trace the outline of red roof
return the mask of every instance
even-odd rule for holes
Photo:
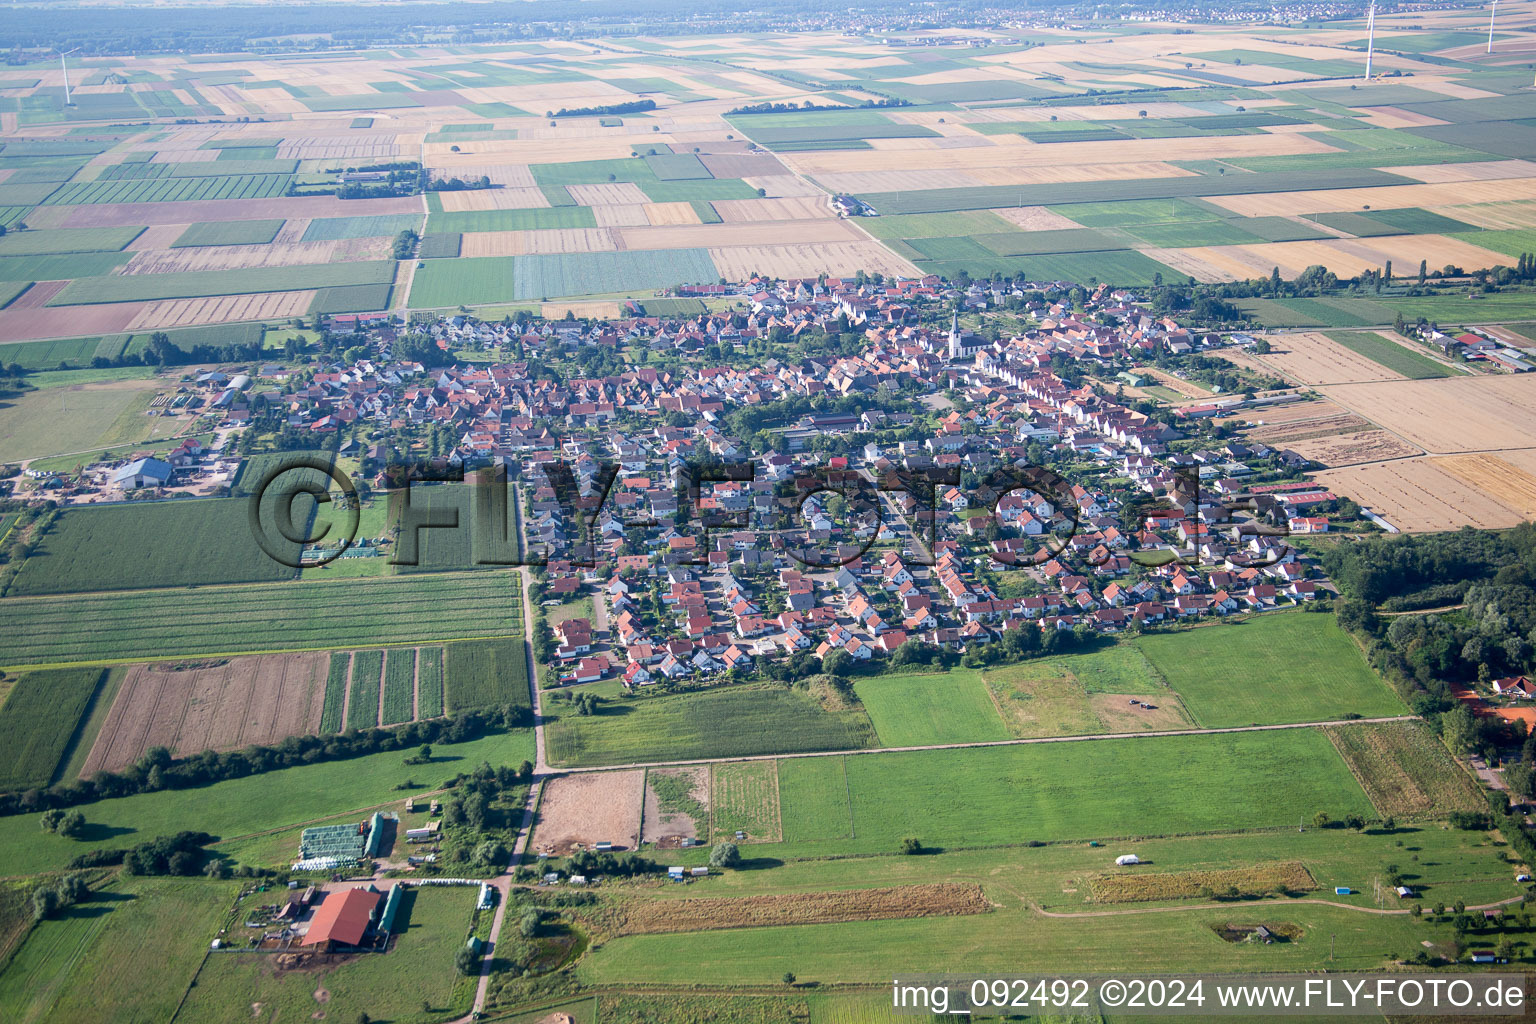
[[[309,930],[302,940],[301,945],[310,945],[331,941],[346,945],[358,945],[366,932],[373,912],[379,900],[379,894],[360,888],[355,888],[342,893],[330,893],[314,913]]]

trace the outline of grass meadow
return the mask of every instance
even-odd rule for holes
[[[1187,631],[1142,637],[1137,644],[1180,697],[1199,726],[1220,727],[1333,720],[1350,713],[1370,717],[1406,714],[1407,709],[1368,665],[1351,638],[1340,629],[1331,615],[1277,611],[1242,622],[1214,624]]]
[[[0,749],[6,752],[0,759],[0,792],[48,786],[60,772],[61,764],[69,754],[81,719],[101,684],[105,672],[101,669],[86,668],[25,673],[10,690],[0,707]]]
[[[595,716],[579,716],[557,702],[545,701],[545,716],[557,715],[546,730],[547,755],[552,763],[574,766],[856,748],[870,746],[876,739],[868,717],[861,711],[827,711],[812,697],[790,689],[750,686],[688,694],[603,703]]]
[[[948,672],[924,675],[897,675],[872,677],[856,681],[855,691],[869,715],[882,746],[897,747],[941,743],[1009,739],[1010,735],[995,707],[979,671],[956,669]]]

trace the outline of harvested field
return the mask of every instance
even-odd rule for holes
[[[145,250],[170,248],[192,225],[172,224],[159,224],[146,229],[125,247],[125,251],[133,252]]]
[[[626,906],[618,934],[640,934],[933,917],[988,913],[992,906],[976,883],[934,883],[928,884],[828,892],[815,892],[715,898],[635,901]]]
[[[889,276],[918,277],[919,273],[913,265],[875,241],[835,244],[767,245],[748,247],[712,248],[708,251],[721,276],[734,280],[746,280],[756,272],[782,278],[814,276],[823,273],[833,276],[849,276],[862,269],[867,273],[880,273]]]
[[[1101,722],[1105,732],[1142,732],[1184,729],[1194,725],[1175,696],[1166,691],[1161,693],[1135,694],[1087,693],[1088,711]],[[1140,704],[1152,705],[1150,710]]]
[[[642,205],[625,205],[593,207],[593,215],[598,227],[645,226],[653,223],[647,213],[647,207]],[[656,205],[669,207],[676,204],[658,204]],[[684,221],[684,223],[696,222],[694,221]]]
[[[725,223],[760,223],[766,221],[788,221],[832,218],[833,215],[824,197],[799,197],[717,200],[712,204]]]
[[[62,317],[57,307],[43,308],[30,308],[13,303],[9,307],[0,311],[0,342],[24,341],[120,333],[129,329],[129,324],[137,321],[149,303],[135,302],[96,305],[72,308]],[[54,294],[63,291],[61,286]]]
[[[240,245],[149,250],[139,252],[120,270],[123,275],[178,273],[184,272],[239,269],[255,267],[330,263],[336,256],[339,243],[334,241],[292,243],[284,245]],[[387,240],[382,240],[384,252],[389,250]]]
[[[179,758],[207,750],[233,750],[254,744],[273,745],[288,736],[316,733],[320,726],[329,656],[326,652],[234,658],[220,661],[137,665],[129,669],[80,774],[84,778],[99,770],[116,771],[133,764],[152,746],[167,746]]]
[[[1248,438],[1267,444],[1288,446],[1301,441],[1347,433],[1358,433],[1373,426],[1362,417],[1344,413],[1334,415],[1275,422],[1265,419],[1259,421],[1260,425],[1248,429]],[[1326,403],[1327,407],[1337,409],[1332,403]],[[1268,409],[1263,415],[1268,416]]]
[[[548,208],[551,204],[544,191],[537,187],[529,186],[487,190],[477,190],[435,193],[444,212],[455,212],[500,209]]]
[[[991,212],[1024,230],[1028,231],[1076,229],[1084,226],[1044,206],[1025,206],[1021,207],[995,209]]]
[[[666,249],[720,246],[760,246],[826,243],[858,243],[863,239],[845,220],[820,220],[768,223],[677,226],[615,229],[625,249]]]
[[[1518,511],[1477,489],[1438,464],[1438,459],[1416,458],[1323,471],[1313,478],[1334,493],[1349,497],[1380,515],[1393,525],[1406,532],[1454,530],[1466,525],[1484,528],[1509,528],[1525,520]]]
[[[682,839],[699,839],[702,833],[707,840],[710,793],[710,769],[706,766],[677,768],[652,769],[647,772],[642,842],[664,848],[680,848]]]
[[[621,315],[619,302],[612,300],[596,300],[578,301],[542,303],[539,314],[547,319],[562,319],[568,311],[577,317],[601,319],[618,319]]]
[[[698,157],[705,167],[715,178],[722,179],[764,176],[782,176],[790,173],[777,158],[767,153],[723,153],[719,154],[702,154]]]
[[[1234,888],[1242,896],[1267,896],[1282,890],[1293,893],[1311,891],[1318,887],[1315,880],[1300,861],[1284,861],[1242,868],[1180,872],[1141,872],[1134,869],[1092,876],[1086,880],[1093,901],[1100,903],[1121,903],[1205,898],[1230,892]]]
[[[643,219],[636,226],[695,225],[701,223],[699,216],[693,205],[688,202],[667,202],[663,203],[647,203],[642,207]],[[600,208],[596,208],[593,213],[601,219]],[[617,207],[612,209],[631,210],[635,207]]]
[[[508,256],[514,255],[614,251],[617,247],[611,230],[604,228],[571,228],[524,231],[469,232],[462,235],[460,256],[465,257]]]
[[[1404,442],[1391,433],[1381,430],[1367,430],[1359,432],[1287,442],[1286,446],[1307,458],[1330,468],[1396,459],[1423,454],[1421,450]]]
[[[286,318],[305,315],[314,299],[316,291],[310,290],[186,299],[175,299],[133,304],[117,304],[136,306],[135,313],[123,327],[113,330],[135,330],[220,323],[242,320]],[[78,318],[77,308],[70,308],[70,317]],[[79,319],[74,319],[74,324],[79,330]],[[119,307],[114,305],[99,308],[111,309]]]
[[[1222,196],[1213,196],[1207,200],[1242,216],[1284,216],[1309,213],[1359,211],[1366,207],[1381,209],[1448,206],[1536,199],[1536,179],[1502,179],[1493,181],[1373,186],[1354,188]]]
[[[1317,385],[1405,379],[1401,375],[1321,334],[1308,332],[1279,335],[1270,339],[1271,351],[1258,358],[1289,379],[1308,385]]]
[[[461,237],[459,256],[466,258],[521,255],[526,252],[526,236],[529,232],[515,231],[465,232]]]
[[[7,304],[5,308],[11,310],[42,308],[70,282],[64,280],[56,281],[38,282],[32,285]]]
[[[1226,282],[1251,277],[1251,273],[1234,268],[1231,261],[1219,258],[1204,258],[1195,250],[1142,247],[1138,251],[1183,275],[1190,276],[1203,283]]]
[[[1496,455],[1484,453],[1447,456],[1435,460],[1435,464],[1485,494],[1517,511],[1524,519],[1536,519],[1536,477]]]
[[[534,851],[555,856],[567,854],[579,845],[589,849],[598,842],[611,842],[616,850],[635,850],[639,839],[645,771],[604,772],[557,777],[546,785],[533,838]]]
[[[1465,376],[1426,380],[1336,385],[1324,388],[1323,395],[1435,454],[1505,449],[1531,447],[1530,424],[1536,416],[1536,374],[1489,376]]]
[[[1479,785],[1451,758],[1440,741],[1422,721],[1410,721],[1362,725],[1325,727],[1325,731],[1379,812],[1384,816],[1405,817],[1443,816],[1455,810],[1481,811],[1486,808]]]
[[[1536,202],[1513,202],[1488,205],[1471,205],[1438,208],[1430,211],[1487,229],[1502,230],[1536,227]]]
[[[585,206],[622,205],[646,204],[649,198],[633,182],[610,182],[601,184],[578,184],[566,186],[568,191],[577,204]]]

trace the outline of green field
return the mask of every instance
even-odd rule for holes
[[[240,859],[238,842],[255,841],[257,834],[320,818],[401,801],[401,792],[393,787],[410,778],[437,787],[460,771],[467,771],[482,762],[515,765],[533,756],[532,730],[520,729],[458,744],[434,743],[434,763],[428,766],[405,765],[399,750],[263,773],[187,790],[167,790],[85,804],[80,808],[94,828],[80,841],[42,833],[38,813],[10,817],[0,834],[0,855],[13,875],[60,870],[73,858],[92,849],[121,848],[184,829],[207,830],[229,844],[230,856]],[[296,844],[279,856],[290,857]]]
[[[144,414],[160,383],[133,380],[74,388],[50,388],[24,392],[0,403],[0,461],[13,462],[24,459],[80,452],[163,437],[179,428],[174,421],[147,418]],[[69,346],[45,342],[0,347],[0,358],[8,358],[13,348],[23,357],[33,344],[48,350],[48,355],[76,354],[97,348],[95,342],[71,342]],[[93,454],[81,457],[83,463],[94,461]]]
[[[244,499],[212,499],[71,508],[61,513],[34,553],[27,559],[8,592],[14,596],[244,582],[273,582],[293,578],[295,570],[272,559],[254,542],[249,525],[249,504]],[[282,543],[290,559],[298,559],[298,546]]]
[[[359,956],[319,970],[273,974],[261,957],[213,956],[204,965],[181,1013],[186,1020],[209,1024],[242,1024],[252,1019],[251,1006],[260,1005],[270,1021],[306,1020],[322,1006],[327,1018],[351,1022],[361,1012],[397,1024],[440,1021],[467,1011],[473,989],[458,985],[453,960],[469,928],[475,901],[475,890],[467,888],[425,887],[410,889],[403,898],[394,929],[397,936],[392,951],[382,956]],[[314,993],[321,988],[329,994],[325,1004],[317,1003]],[[423,1002],[432,1008],[423,1013]]]
[[[378,215],[334,218],[319,218],[311,220],[305,230],[301,240],[305,242],[339,240],[383,236],[394,236],[405,230],[421,231],[422,217],[418,215]]]
[[[418,255],[420,259],[443,258],[456,258],[460,255],[462,236],[460,232],[450,232],[424,235],[418,247]]]
[[[882,676],[858,680],[855,691],[868,712],[881,746],[899,747],[952,742],[967,742],[1009,739],[1010,735],[989,695],[979,671],[956,669],[938,674]]]
[[[638,186],[651,202],[691,202],[757,198],[757,191],[741,179],[709,179],[705,180],[664,181],[641,181]]]
[[[446,707],[453,712],[478,708],[497,708],[509,705],[532,707],[527,672],[526,645],[519,632],[515,639],[466,642],[448,645],[442,670],[447,679],[439,685],[439,694],[446,686]],[[520,626],[520,619],[514,613],[510,618],[509,627]]]
[[[1221,727],[1334,720],[1351,713],[1369,717],[1407,714],[1404,705],[1369,668],[1357,647],[1329,615],[1300,612],[1271,612],[1241,623],[1214,624],[1188,631],[1143,637],[1136,642],[1202,727]]]
[[[675,250],[603,252],[424,261],[415,274],[410,300],[412,308],[435,308],[605,293],[649,291],[677,283],[716,280],[719,275],[706,249],[679,249]]]
[[[77,277],[111,275],[130,260],[133,254],[124,252],[94,252],[87,253],[0,257],[0,281],[36,281],[59,280]]]
[[[393,280],[396,266],[394,260],[290,266],[87,278],[74,280],[47,304],[54,306],[245,294],[270,291],[286,291],[354,285],[387,284]]]
[[[100,669],[66,669],[27,673],[13,686],[0,707],[0,748],[6,752],[0,760],[0,791],[13,791],[50,785],[70,752],[78,724],[106,674]]]
[[[221,245],[270,244],[285,222],[281,219],[205,222],[190,225],[172,244],[172,248]]]
[[[0,977],[0,1017],[13,1024],[115,1020],[170,1020],[198,969],[211,938],[215,938],[238,888],[234,883],[174,878],[120,878],[113,880],[105,892],[54,920],[45,921],[33,930]]]
[[[353,656],[351,677],[346,716],[347,729],[370,728],[379,724],[379,699],[385,652],[380,650],[357,651]]]
[[[243,584],[191,590],[158,590],[7,599],[0,603],[0,633],[12,637],[6,647],[11,664],[140,659],[201,654],[360,647],[383,643],[421,643],[460,637],[521,635],[521,621],[508,611],[519,602],[516,575],[499,573],[435,574],[275,584]]]
[[[0,238],[0,256],[29,256],[84,252],[120,251],[143,231],[143,227],[118,227],[114,228],[77,228],[42,231],[10,232]]]
[[[1459,232],[1454,237],[1517,259],[1522,254],[1536,252],[1536,229],[1517,229],[1470,231],[1465,227],[1454,228],[1447,227],[1438,229],[1441,233]]]
[[[923,238],[1008,232],[1015,226],[990,211],[967,211],[948,214],[917,214],[863,218],[858,222],[868,233],[883,240]]]
[[[1129,229],[1139,238],[1150,245],[1167,248],[1250,244],[1266,241],[1262,237],[1241,228],[1235,220],[1209,220],[1199,222],[1144,224]]]
[[[186,177],[67,183],[42,201],[46,205],[87,205],[126,203],[177,202],[205,200],[271,198],[284,196],[294,179],[293,175],[284,173],[228,174],[228,167],[216,162],[205,166],[218,169],[219,176]]]
[[[1085,253],[1123,249],[1125,243],[1093,229],[1067,229],[1024,232],[1018,231],[973,235],[974,240],[999,256],[1018,256],[1060,253]]]
[[[416,652],[414,648],[394,648],[386,652],[380,710],[382,725],[393,725],[413,720],[415,716],[415,684]]]
[[[1347,348],[1390,370],[1410,379],[1430,379],[1456,375],[1454,371],[1425,355],[1371,332],[1328,332],[1327,336]]]
[[[784,759],[778,762],[778,782],[781,808],[794,808],[794,814],[782,821],[783,840],[791,845],[845,840],[853,838],[846,756]]]
[[[419,650],[417,667],[419,692],[418,697],[417,717],[421,719],[433,718],[443,714],[444,707],[443,670],[444,656],[442,647],[424,647]]]
[[[545,703],[545,715],[558,714],[545,731],[549,761],[564,765],[615,764],[639,761],[718,757],[868,747],[876,740],[868,718],[862,711],[827,712],[815,699],[795,690],[761,687],[736,687],[693,694],[605,702],[595,716],[578,716],[557,704]]]
[[[333,652],[330,657],[319,732],[323,734],[330,734],[342,731],[343,723],[342,718],[352,656],[350,652]]]

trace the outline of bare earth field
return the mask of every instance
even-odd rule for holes
[[[1362,355],[1358,354],[1320,333],[1292,333],[1270,338],[1271,352],[1254,357],[1289,379],[1308,385],[1316,385],[1404,379],[1401,375]]]
[[[701,831],[707,830],[707,817],[710,801],[710,769],[706,766],[648,770],[643,823],[643,842],[667,848],[678,848],[682,838],[698,839]],[[697,804],[705,819],[702,823],[685,812],[664,810],[656,791],[658,780],[675,779],[689,787],[689,798]]]
[[[589,849],[598,842],[610,842],[619,850],[635,850],[639,839],[645,774],[642,770],[617,772],[599,772],[558,777],[547,785],[540,804],[539,818],[533,838],[536,852],[559,856],[569,852],[579,844]]]
[[[1468,525],[1484,528],[1509,528],[1525,519],[1517,510],[1481,491],[1441,465],[1442,460],[1428,457],[1328,470],[1314,475],[1314,479],[1335,493],[1346,495],[1374,511],[1405,532],[1450,531]]]
[[[1287,447],[1308,458],[1331,468],[1397,459],[1422,454],[1421,450],[1408,444],[1389,432],[1381,430],[1369,430],[1360,432],[1288,442]]]
[[[236,658],[214,663],[136,665],[129,669],[81,772],[83,778],[99,770],[115,771],[129,766],[153,746],[167,746],[178,756],[188,756],[204,750],[232,750],[254,744],[272,745],[288,736],[316,733],[320,724],[329,654],[311,653]]]
[[[1531,447],[1531,424],[1536,418],[1536,373],[1334,385],[1321,388],[1323,395],[1434,454],[1482,451]]]
[[[869,273],[911,277],[920,276],[913,265],[876,242],[862,242],[785,245],[738,246],[710,249],[709,253],[721,275],[732,280],[746,280],[756,272],[778,277],[814,276],[822,272],[832,276],[851,275],[861,269]]]
[[[313,302],[316,293],[311,290],[165,300],[123,305],[134,305],[143,307],[122,329],[131,330],[221,323],[232,321],[302,316]],[[71,307],[71,316],[76,308]]]

